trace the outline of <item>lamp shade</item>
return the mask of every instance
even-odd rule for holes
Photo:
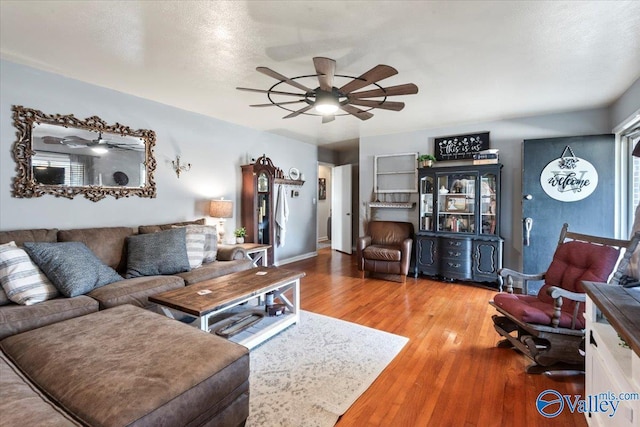
[[[216,218],[232,218],[233,208],[233,202],[229,200],[211,200],[210,205],[209,216]]]

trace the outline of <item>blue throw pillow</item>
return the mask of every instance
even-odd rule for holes
[[[94,289],[123,279],[116,271],[99,260],[83,242],[62,242],[56,243],[34,242],[24,242],[24,248],[31,258],[40,268],[59,291],[66,297],[73,297],[85,294]]]
[[[157,275],[164,275],[190,271],[189,261],[186,246],[186,228],[178,228],[169,230],[146,234],[135,235],[127,237],[127,265],[126,278]]]

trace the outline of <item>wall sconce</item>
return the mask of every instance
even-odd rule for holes
[[[180,156],[176,156],[176,160],[172,162],[172,166],[174,169],[179,180],[180,174],[180,173],[189,171],[191,167],[191,166],[190,162],[185,165],[181,165],[180,162]]]
[[[211,200],[210,205],[209,216],[219,219],[218,229],[218,242],[223,244],[224,234],[225,234],[224,227],[224,223],[226,220],[226,218],[232,218],[233,214],[233,202],[230,200],[223,200],[222,198],[219,200]]]

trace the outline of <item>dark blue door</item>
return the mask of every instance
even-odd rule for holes
[[[587,136],[525,140],[523,150],[523,250],[524,272],[532,274],[545,272],[550,264],[563,223],[568,223],[570,231],[607,237],[614,237],[614,186],[615,176],[614,135]],[[537,292],[536,288],[529,292]]]

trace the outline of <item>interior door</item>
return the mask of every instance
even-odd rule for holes
[[[522,202],[523,216],[523,251],[524,273],[536,274],[546,271],[551,261],[563,223],[568,223],[570,231],[607,237],[614,237],[614,200],[615,182],[614,135],[588,136],[525,140],[523,146],[523,198]],[[532,286],[529,292],[537,292],[539,287]],[[595,171],[591,170],[588,164],[592,165]]]
[[[331,248],[348,254],[352,254],[352,214],[351,210],[352,202],[352,165],[335,166],[333,170],[332,189],[332,216],[331,239]]]

